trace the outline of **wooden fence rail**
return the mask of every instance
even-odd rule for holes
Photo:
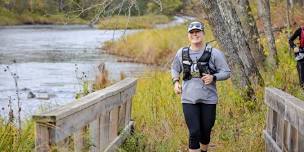
[[[264,130],[264,134],[266,146],[266,152],[304,152],[304,102],[297,98],[278,89],[272,88],[265,88],[265,102],[268,107],[267,120],[266,125],[266,129]]]
[[[49,151],[55,148],[59,151],[82,151],[85,149],[95,152],[104,151],[114,151],[117,146],[122,143],[126,136],[130,131],[133,125],[133,121],[131,121],[131,108],[132,98],[135,92],[137,80],[133,78],[128,78],[111,86],[99,91],[90,94],[66,105],[52,111],[33,116],[33,118],[36,123],[36,143],[35,147],[36,151],[41,152]],[[89,144],[89,148],[85,147]]]

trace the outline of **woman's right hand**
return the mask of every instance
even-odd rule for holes
[[[177,80],[174,84],[174,90],[176,94],[180,94],[181,92],[181,86]]]

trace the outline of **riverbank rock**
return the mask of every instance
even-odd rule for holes
[[[36,97],[36,95],[32,92],[30,90],[27,96],[28,99],[31,99]]]

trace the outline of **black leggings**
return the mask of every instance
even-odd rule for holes
[[[209,144],[210,140],[210,136],[211,130],[214,124],[216,116],[216,104],[206,104],[202,103],[192,104],[183,103],[183,109],[184,115],[189,132],[189,148],[192,149],[197,149],[201,148],[199,143],[204,144]]]
[[[299,77],[299,81],[301,86],[304,87],[304,59],[303,59],[299,61],[297,61],[297,69]]]

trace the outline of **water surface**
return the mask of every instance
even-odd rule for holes
[[[81,91],[83,81],[94,80],[98,72],[98,65],[104,63],[109,72],[110,79],[115,80],[119,80],[121,71],[128,76],[137,76],[147,70],[147,66],[140,64],[118,62],[119,57],[106,54],[99,48],[105,41],[119,39],[124,33],[129,34],[137,30],[129,30],[125,31],[121,30],[100,30],[86,26],[78,25],[35,25],[33,26],[8,26],[0,28],[0,101],[1,115],[6,117],[8,108],[8,101],[11,96],[14,109],[16,113],[17,102],[16,91],[14,80],[9,71],[4,71],[8,66],[11,72],[15,73],[19,76],[18,83],[20,91],[20,95],[22,108],[22,116],[28,117],[36,112],[67,103],[73,101],[77,92]],[[38,95],[46,94],[51,97],[49,100],[37,99],[28,99],[27,97],[30,91]]]

